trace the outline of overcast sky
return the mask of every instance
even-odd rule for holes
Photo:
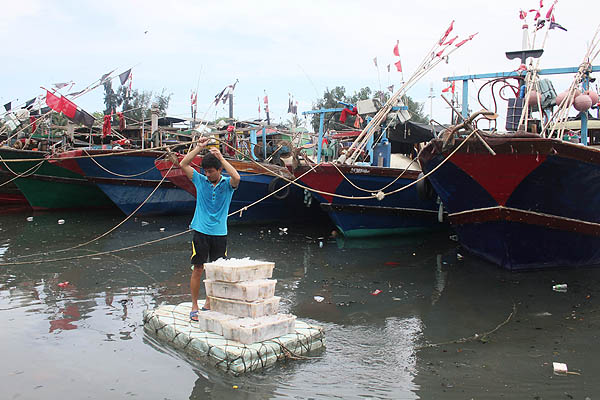
[[[82,88],[116,67],[117,73],[133,67],[133,89],[172,93],[168,115],[190,116],[190,92],[198,88],[198,116],[203,116],[214,96],[225,86],[239,79],[235,94],[235,115],[240,119],[257,118],[259,97],[262,101],[265,89],[269,96],[272,120],[287,121],[288,92],[299,101],[299,111],[308,110],[327,88],[345,86],[349,94],[366,85],[376,89],[401,82],[402,75],[393,69],[389,75],[385,66],[398,60],[391,52],[398,39],[405,80],[454,19],[454,34],[464,37],[479,31],[475,38],[452,55],[448,64],[440,64],[408,93],[413,99],[425,103],[425,113],[430,111],[429,90],[433,86],[433,117],[440,122],[448,122],[449,113],[439,95],[446,84],[441,80],[444,76],[515,70],[519,64],[505,59],[504,51],[521,49],[521,21],[518,16],[520,9],[539,8],[539,0],[478,1],[474,0],[432,1],[248,1],[106,0],[102,1],[0,0],[0,34],[3,39],[0,69],[0,103],[22,102],[42,93],[40,86],[49,87],[55,82],[75,81],[74,91]],[[546,68],[579,65],[600,19],[600,2],[588,0],[576,2],[561,0],[555,6],[556,21],[569,31],[551,30],[540,66]],[[89,112],[104,110],[102,87],[75,101]],[[227,115],[226,105],[209,110],[208,118]],[[555,79],[557,92],[566,90],[568,79]],[[544,0],[543,16],[553,2]],[[379,74],[373,63],[374,56],[378,58]],[[474,87],[471,91],[472,102],[477,91]]]

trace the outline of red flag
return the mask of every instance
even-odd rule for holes
[[[451,85],[441,91],[443,92],[447,92],[451,90],[452,93],[454,93],[455,89],[455,81],[452,81]]]
[[[62,103],[62,113],[70,119],[74,119],[77,110],[77,106],[74,103],[67,99],[63,96],[61,99]]]
[[[527,14],[527,12],[522,10],[520,10],[519,16],[521,20],[524,20],[526,18]]]
[[[553,12],[553,8],[555,4],[553,3],[549,9],[546,15],[546,19],[552,18],[551,17]]]
[[[460,42],[455,45],[457,48],[461,46],[468,41],[472,40],[473,37],[478,34],[478,32],[476,33],[471,35],[467,38]]]
[[[445,45],[451,45],[458,37],[459,36],[455,36],[455,37],[444,43],[442,44]]]
[[[393,64],[396,66],[398,72],[402,72],[401,60],[400,60]]]
[[[268,104],[268,97],[269,96],[265,95],[263,100],[264,104]]]
[[[53,110],[57,112],[61,112],[63,107],[62,99],[57,96],[56,96],[48,91],[47,90],[46,103],[52,110]]]
[[[393,50],[393,54],[396,56],[399,56],[399,40],[397,40],[397,42]]]
[[[453,25],[455,21],[453,20],[448,28],[445,33],[444,36],[440,39],[439,44],[442,45],[443,43],[447,38],[450,33],[453,29]]]
[[[437,57],[441,57],[442,54],[444,50],[440,50],[435,56]]]
[[[543,0],[540,0],[540,9],[543,8]]]

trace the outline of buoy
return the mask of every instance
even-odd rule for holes
[[[564,92],[562,92],[557,95],[555,101],[557,106],[561,106],[563,102],[567,99],[568,95],[568,92],[566,91]]]
[[[537,91],[535,90],[531,90],[529,94],[528,101],[528,103],[530,107],[537,107],[537,105],[541,103],[541,98]]]
[[[576,110],[581,112],[586,111],[593,105],[592,100],[590,96],[585,94],[582,94],[574,98],[573,106]]]
[[[598,103],[600,99],[597,93],[591,90],[587,90],[587,91],[583,93],[589,96],[590,96],[591,100],[592,100],[592,104],[598,104]]]

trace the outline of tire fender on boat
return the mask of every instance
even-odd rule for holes
[[[275,178],[271,180],[268,186],[268,192],[271,193],[275,192],[278,188],[279,187],[286,184],[287,182],[281,178],[279,177],[275,177]],[[290,184],[283,189],[274,194],[273,195],[274,198],[280,200],[287,198],[290,192]]]
[[[421,172],[418,176],[419,181],[417,182],[416,187],[417,192],[419,199],[424,200],[437,200],[437,194],[431,183],[427,178],[423,179],[421,178],[425,175]]]

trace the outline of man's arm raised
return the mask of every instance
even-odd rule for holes
[[[179,164],[181,169],[185,172],[186,176],[191,180],[193,176],[194,169],[189,165],[192,161],[200,152],[205,147],[209,140],[209,138],[201,137],[198,141],[197,145],[192,150],[188,152]]]
[[[225,170],[229,175],[231,179],[230,180],[230,184],[232,188],[237,188],[241,179],[239,174],[235,168],[225,159],[219,150],[215,148],[211,148],[210,151],[213,154],[220,160]]]

